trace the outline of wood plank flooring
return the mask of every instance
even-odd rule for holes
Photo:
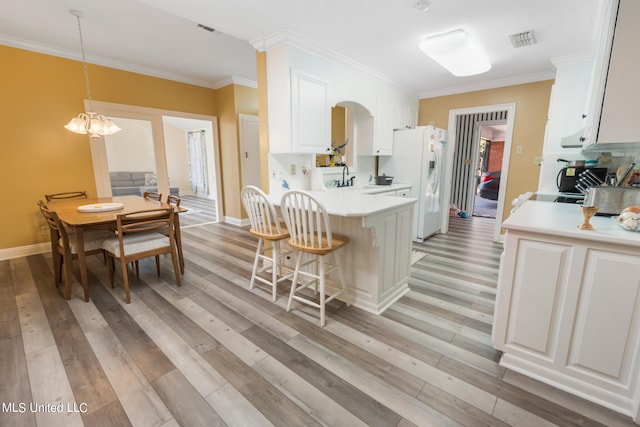
[[[409,293],[378,317],[337,301],[331,302],[326,328],[319,328],[317,311],[297,304],[289,314],[285,310],[288,288],[281,286],[277,303],[271,303],[269,290],[259,286],[250,291],[248,286],[256,242],[244,229],[223,224],[189,225],[183,231],[186,267],[182,288],[175,285],[168,257],[162,259],[162,277],[156,277],[153,260],[142,261],[139,280],[131,273],[132,304],[125,304],[119,272],[114,291],[108,285],[108,274],[100,256],[89,258],[91,303],[81,300],[81,286],[75,282],[73,300],[65,301],[54,286],[50,254],[0,261],[0,426],[132,425],[137,426],[461,426],[633,426],[631,419],[499,367],[499,353],[491,347],[490,336],[501,244],[491,243],[493,220],[482,218],[452,218],[450,233],[435,236],[413,248],[427,254],[413,265]]]
[[[187,208],[188,211],[180,215],[181,228],[188,227],[197,226],[205,224],[209,224],[216,221],[216,215],[217,205],[215,200],[197,196],[189,195],[180,195],[181,206]]]

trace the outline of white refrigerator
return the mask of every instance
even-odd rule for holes
[[[414,213],[413,236],[414,241],[420,242],[434,234],[438,233],[440,229],[442,207],[441,198],[441,190],[443,183],[446,147],[446,130],[430,126],[424,126],[411,129],[394,130],[393,151],[392,156],[380,156],[379,161],[379,175],[385,174],[394,177],[393,183],[412,185],[408,196],[418,200]]]

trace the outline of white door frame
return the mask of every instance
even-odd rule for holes
[[[460,109],[450,110],[449,115],[447,145],[446,166],[443,190],[443,208],[441,214],[441,233],[445,233],[448,231],[449,219],[449,208],[451,201],[451,192],[453,176],[453,163],[454,153],[456,149],[456,122],[458,116],[482,113],[489,113],[497,111],[507,111],[507,117],[504,152],[502,161],[501,184],[499,189],[495,223],[493,236],[493,240],[497,242],[502,241],[501,231],[509,165],[516,108],[516,103],[492,105]]]
[[[158,178],[158,189],[163,194],[169,194],[167,165],[164,142],[163,122],[162,116],[170,116],[207,121],[211,122],[216,178],[216,210],[219,219],[220,213],[224,211],[222,193],[220,170],[219,147],[217,124],[217,118],[212,116],[175,111],[97,101],[92,101],[94,109],[104,115],[110,117],[120,117],[150,121],[152,125],[152,130],[156,162],[156,171]],[[104,136],[99,138],[90,138],[91,153],[93,162],[97,193],[98,197],[112,197]],[[88,108],[87,102],[85,99],[85,108]]]
[[[506,120],[488,120],[486,121],[481,121],[476,123],[474,128],[473,143],[473,158],[472,163],[476,168],[479,160],[480,144],[482,138],[482,134],[481,130],[483,126],[503,125],[506,126]],[[477,197],[475,185],[470,185],[468,199],[471,200],[472,211],[471,214],[473,213],[473,206],[475,206],[475,198]],[[475,173],[473,178],[475,181]],[[501,181],[500,186],[503,185]],[[497,216],[497,210],[496,213]]]

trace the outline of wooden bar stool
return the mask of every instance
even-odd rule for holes
[[[349,237],[332,233],[329,217],[323,204],[311,195],[303,191],[291,190],[283,195],[281,201],[281,210],[290,235],[289,244],[296,253],[296,263],[287,308],[289,312],[294,299],[303,303],[320,309],[320,325],[325,326],[325,304],[346,292],[343,271],[336,251],[348,243]],[[334,270],[338,271],[340,288],[329,289],[326,285],[326,276]],[[298,294],[298,292],[314,284],[314,294],[320,293],[319,302]],[[309,282],[298,284],[298,279],[300,275],[310,278]],[[328,254],[333,254],[334,264],[328,264],[325,259]],[[311,259],[302,262],[304,254],[308,254]],[[315,270],[304,267],[318,265]]]
[[[251,227],[249,233],[258,238],[258,245],[255,256],[250,284],[250,289],[254,288],[256,280],[272,287],[272,302],[277,300],[277,284],[291,277],[292,273],[284,274],[283,256],[281,242],[289,237],[288,231],[281,223],[274,207],[269,201],[265,193],[255,186],[246,186],[242,189],[241,196],[244,207],[249,217]],[[257,274],[266,271],[271,272],[271,280],[265,279]],[[265,247],[265,241],[271,242],[271,247]],[[263,261],[263,268],[258,268],[260,261]],[[267,252],[271,252],[271,256],[266,256]],[[265,266],[265,260],[270,264]]]

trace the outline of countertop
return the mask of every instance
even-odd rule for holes
[[[321,191],[306,191],[310,194],[317,198],[325,207],[328,213],[332,215],[350,217],[363,217],[379,213],[396,208],[415,204],[417,200],[413,198],[379,195],[367,193],[368,190],[377,190],[364,187],[346,187]],[[276,196],[268,195],[269,200],[276,206],[280,206],[281,199],[280,195]],[[405,186],[397,189],[409,188]],[[391,188],[385,191],[394,191]]]
[[[396,183],[398,184],[382,185],[367,185],[359,187],[346,187],[348,188],[352,188],[357,191],[361,192],[363,194],[376,194],[393,191],[404,190],[412,188],[410,184],[406,184]],[[336,190],[343,190],[341,188]]]
[[[576,227],[584,221],[579,205],[530,200],[525,203],[503,223],[503,227],[508,230],[516,230],[528,232],[549,234],[558,236],[616,244],[621,244],[640,248],[640,232],[627,231],[618,226],[611,217],[595,216],[589,220],[596,230],[581,230]]]

